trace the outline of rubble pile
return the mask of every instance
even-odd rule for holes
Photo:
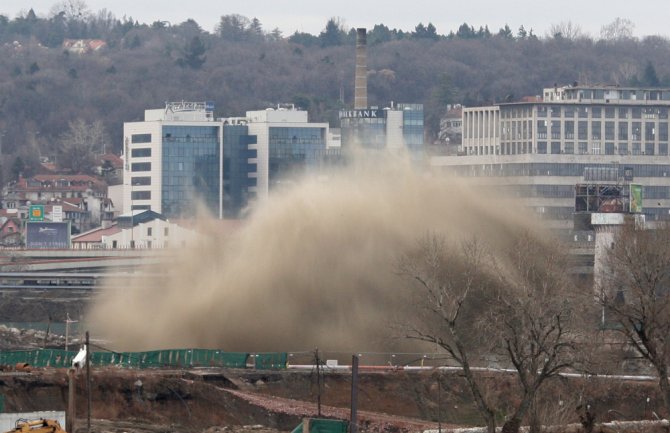
[[[30,350],[40,348],[64,348],[65,342],[65,337],[60,335],[32,329],[21,329],[0,325],[0,350]]]

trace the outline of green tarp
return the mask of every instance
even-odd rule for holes
[[[295,428],[291,433],[347,433],[348,429],[348,423],[342,420],[324,419],[315,419],[313,418],[308,420],[309,422],[309,432],[303,432],[304,427],[302,423]]]
[[[263,353],[255,355],[255,362],[254,364],[256,369],[285,369],[287,364],[287,353]]]
[[[172,367],[176,368],[189,367],[213,367],[246,368],[249,354],[207,349],[170,349],[141,352],[91,352],[91,365],[96,366],[108,366],[112,365],[122,367],[149,368]],[[69,367],[78,352],[53,349],[0,352],[0,365],[8,365],[12,366],[18,363],[26,363],[36,367]],[[267,353],[258,355],[255,359],[255,369],[277,369],[286,368],[287,353]]]

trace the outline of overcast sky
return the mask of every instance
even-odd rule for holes
[[[315,0],[221,0],[217,1],[209,0],[85,0],[92,12],[105,8],[120,18],[125,15],[143,23],[150,23],[160,20],[178,24],[192,17],[206,31],[213,31],[221,15],[236,14],[258,18],[267,31],[277,27],[287,36],[298,30],[318,35],[330,17],[339,17],[347,27],[371,27],[381,22],[391,28],[411,30],[420,22],[434,24],[441,35],[454,31],[465,21],[476,28],[487,25],[493,33],[507,23],[515,33],[522,23],[528,31],[531,27],[537,35],[543,36],[552,24],[570,21],[592,36],[598,36],[602,25],[610,23],[617,17],[627,18],[635,24],[634,35],[639,37],[649,35],[670,35],[667,21],[670,10],[670,5],[667,0],[642,0],[632,3],[628,0],[504,0],[342,0],[327,1]],[[53,5],[61,2],[52,0],[0,0],[0,13],[13,18],[31,8],[40,16],[47,16]]]

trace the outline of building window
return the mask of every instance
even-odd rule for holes
[[[568,154],[574,154],[574,142],[566,142],[565,145],[565,153]]]
[[[164,229],[164,235],[166,238],[169,234],[169,229],[170,228],[166,227]]]
[[[551,154],[560,154],[561,152],[560,146],[560,142],[551,142]]]
[[[586,121],[579,121],[578,124],[578,139],[583,140],[589,139],[588,138],[588,122]]]
[[[152,236],[152,227],[148,227],[147,230],[147,236]]]
[[[608,155],[614,155],[614,143],[610,142],[606,142],[605,145],[605,154]]]
[[[151,177],[147,176],[142,176],[144,177],[133,177],[131,180],[131,184],[134,186],[146,186],[151,185]]]
[[[591,134],[591,138],[594,140],[600,140],[601,138],[601,122],[599,121],[592,121],[591,124],[591,130],[592,130]]]
[[[620,122],[622,123],[619,123],[619,134],[618,139],[621,140],[628,140],[628,124],[624,122]]]
[[[653,142],[651,143],[647,142],[646,144],[645,142],[645,155],[654,155],[654,153],[655,147]]]
[[[131,141],[133,144],[140,143],[150,143],[152,139],[152,138],[151,134],[132,134],[131,137]]]
[[[615,132],[615,126],[614,122],[610,121],[606,121],[608,122],[605,122],[605,139],[608,140],[614,140]]]
[[[645,122],[645,140],[648,140],[653,141],[655,138],[655,126],[653,122]]]
[[[134,157],[150,157],[151,155],[151,148],[140,148],[136,149],[132,149],[131,152],[131,156]]]
[[[631,136],[632,140],[636,141],[641,140],[641,122],[632,122],[632,127]]]
[[[578,145],[579,150],[579,154],[587,154],[588,152],[588,143],[586,142],[579,142]]]
[[[151,199],[151,191],[132,191],[131,194],[131,200],[147,200]]]
[[[546,154],[547,152],[547,142],[542,141],[538,141],[537,146],[537,153],[540,154]]]
[[[146,162],[148,163],[132,163],[131,166],[131,171],[134,172],[142,172],[151,171],[151,163]]]

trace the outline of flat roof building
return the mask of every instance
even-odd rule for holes
[[[307,112],[289,105],[249,112],[243,117],[215,119],[213,115],[213,104],[202,102],[166,103],[165,109],[145,110],[145,121],[124,123],[124,212],[150,209],[169,218],[192,216],[201,204],[213,215],[219,218],[236,218],[242,216],[254,201],[266,198],[273,187],[311,170],[317,170],[340,157],[339,146],[329,148],[328,143],[338,143],[337,136],[330,133],[328,123],[309,123]]]
[[[670,219],[670,158],[668,152],[668,114],[670,107],[670,89],[625,88],[616,86],[582,86],[576,85],[546,88],[540,98],[528,98],[521,102],[503,103],[492,106],[464,108],[462,117],[463,143],[460,152],[462,156],[444,156],[432,158],[432,165],[461,175],[479,177],[480,181],[508,188],[512,194],[524,198],[532,209],[558,227],[572,229],[575,199],[575,185],[586,182],[617,183],[624,179],[644,186],[644,212],[648,221]],[[617,174],[601,180],[596,173],[611,173],[612,168]]]

